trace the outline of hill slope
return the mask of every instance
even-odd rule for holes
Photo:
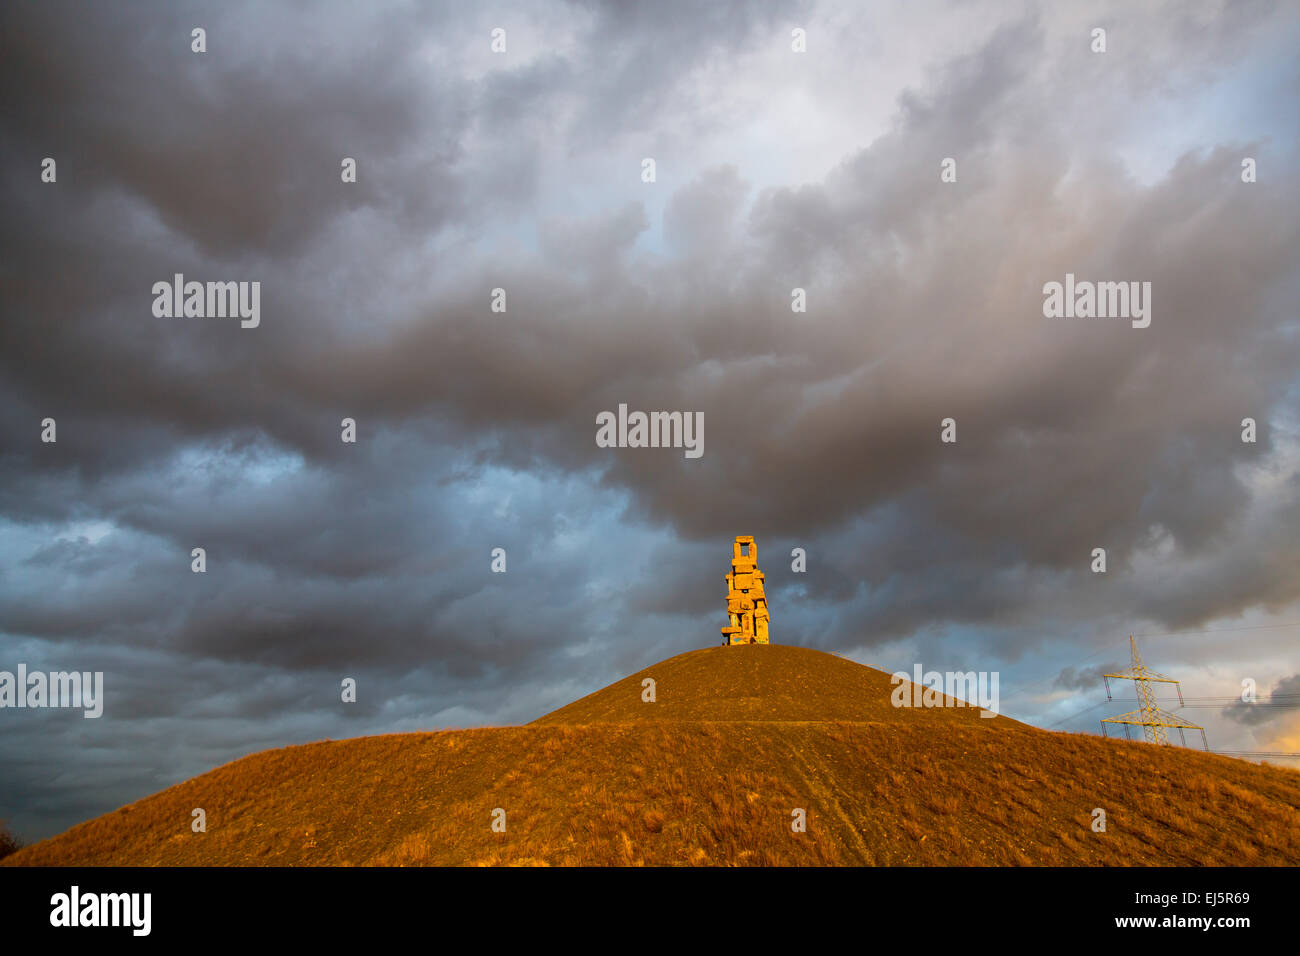
[[[720,647],[679,655],[524,726],[383,736],[297,746],[251,755],[17,852],[4,864],[179,865],[478,864],[1292,864],[1300,863],[1300,773],[1197,752],[1042,731],[1002,717],[982,719],[974,708],[894,709],[888,675],[818,651],[773,645]],[[208,833],[190,832],[191,809],[206,809]],[[791,832],[793,809],[807,811],[807,833]],[[1090,830],[1095,807],[1107,811],[1106,833]],[[506,810],[506,833],[490,829],[495,807]],[[656,702],[642,702],[643,678],[656,680]]]
[[[772,644],[720,646],[683,653],[628,677],[541,718],[533,724],[574,724],[640,721],[719,720],[736,721],[899,721],[901,710],[892,707],[890,675],[838,656],[802,647]],[[993,718],[980,718],[978,708],[962,706],[912,710],[905,716],[908,721],[964,722],[973,719],[988,724]],[[655,679],[656,702],[651,706],[642,700],[644,678]]]

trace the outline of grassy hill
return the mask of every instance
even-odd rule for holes
[[[1171,865],[1300,864],[1300,773],[1193,751],[1044,731],[1002,717],[982,718],[974,707],[894,708],[888,674],[816,650],[771,645],[709,648],[673,657],[524,726],[380,736],[289,747],[248,756],[19,851],[2,865],[273,865],[584,864]],[[208,832],[191,833],[191,810],[205,808]],[[806,810],[807,833],[791,832],[793,809]],[[1106,833],[1090,830],[1095,807],[1107,811]],[[656,702],[642,702],[644,677],[655,679]],[[506,832],[490,828],[496,807],[506,810]]]

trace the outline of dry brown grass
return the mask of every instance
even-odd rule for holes
[[[657,704],[642,704],[639,674],[528,726],[372,737],[286,748],[246,757],[13,854],[8,864],[175,865],[446,865],[1175,865],[1300,864],[1300,773],[1197,752],[1037,730],[1004,718],[980,719],[972,709],[908,710],[888,706],[888,676],[829,655],[776,646],[724,648],[677,657],[645,672],[659,681]],[[740,707],[745,719],[726,722],[727,694],[750,688]],[[208,833],[190,832],[192,808],[207,810]],[[1107,833],[1091,832],[1093,807],[1107,810]],[[807,833],[791,832],[792,809],[807,810]],[[833,719],[804,720],[819,695]],[[506,833],[491,832],[492,811],[499,806],[507,813]],[[855,700],[860,719],[846,718]]]

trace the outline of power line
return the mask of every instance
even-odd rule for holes
[[[1215,750],[1209,752],[1222,755],[1245,756],[1296,758],[1300,758],[1300,752],[1266,752],[1244,751],[1231,751]]]
[[[1098,708],[1108,702],[1103,701],[1093,705],[1054,723],[1049,725],[1045,729],[1053,729],[1059,726]]]
[[[1262,703],[1274,700],[1281,702],[1300,699],[1300,695],[1273,695],[1269,697],[1260,697],[1252,701],[1242,699],[1239,695],[1192,697],[1185,697],[1184,701],[1189,702],[1193,701],[1206,703],[1225,702],[1238,702],[1252,704]],[[1138,698],[1118,697],[1111,697],[1117,701],[1133,701]],[[1164,700],[1171,701],[1176,698],[1164,698]]]
[[[1300,621],[1295,622],[1247,626],[1232,628],[1223,628],[1157,633],[1134,634],[1133,637],[1156,638],[1197,634],[1203,634],[1226,633],[1264,629],[1275,629],[1291,627],[1300,627]],[[1035,688],[1046,682],[1059,678],[1060,670],[1053,674],[1049,674],[1020,685],[1021,692],[1027,688]],[[1108,652],[1112,649],[1106,647],[1068,666],[1077,667],[1094,659]]]
[[[1258,707],[1262,709],[1281,710],[1300,708],[1300,702],[1279,702],[1275,703],[1265,702],[1257,702],[1245,705],[1251,708]],[[1204,703],[1191,703],[1184,705],[1188,709],[1222,709],[1232,704],[1202,702]]]
[[[1255,700],[1248,705],[1252,707],[1265,707],[1275,709],[1287,709],[1300,707],[1300,694],[1283,694]],[[1218,708],[1228,702],[1248,703],[1241,700],[1239,696],[1227,696],[1225,697],[1210,697],[1186,698],[1187,703],[1182,706],[1189,708]],[[1043,729],[1054,729],[1094,710],[1107,703],[1103,701],[1094,704],[1044,727]],[[1112,698],[1120,702],[1134,702],[1139,698]]]
[[[1300,752],[1252,751],[1228,750],[1211,750],[1210,753],[1233,756],[1292,758],[1300,758]],[[1042,729],[1050,730],[1077,717],[1081,716],[1107,703],[1103,701],[1084,709]]]

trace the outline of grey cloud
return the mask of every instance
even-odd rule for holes
[[[1071,12],[1011,18],[990,6],[986,39],[970,47],[925,33],[934,56],[883,129],[859,128],[852,110],[828,113],[853,133],[819,178],[777,182],[748,112],[803,91],[774,121],[788,138],[813,134],[818,68],[855,75],[858,19],[815,7],[580,5],[546,8],[559,41],[535,27],[532,56],[495,60],[455,7],[320,8],[308,23],[258,5],[203,9],[212,51],[200,61],[187,52],[191,8],[5,7],[0,76],[14,95],[0,131],[0,291],[0,657],[105,662],[123,689],[101,797],[53,793],[22,755],[48,743],[60,767],[74,766],[85,740],[56,720],[1,725],[0,755],[17,775],[0,790],[0,809],[63,824],[252,749],[332,735],[530,718],[641,666],[717,639],[730,536],[755,533],[772,592],[776,637],[831,650],[1005,662],[1046,653],[1060,688],[1088,689],[1080,644],[1139,621],[1178,629],[1248,612],[1282,612],[1300,602],[1300,481],[1294,465],[1300,347],[1293,330],[1300,203],[1294,136],[1280,126],[1198,145],[1149,182],[1128,173],[1131,128],[1151,111],[1212,104],[1219,79],[1250,80],[1267,37],[1295,27],[1293,14],[1252,4],[1199,14],[1195,30],[1161,10],[1111,8],[1113,53],[1091,59]],[[263,281],[262,327],[151,317],[149,286],[173,274]],[[1082,278],[1150,279],[1155,295],[1153,325],[1043,319],[1041,285],[1072,271]],[[594,415],[620,404],[705,413],[705,457],[595,447]],[[772,68],[793,24],[808,22],[813,40],[805,76]],[[875,43],[898,38],[920,14],[901,9],[870,18]],[[636,179],[641,156],[672,154],[653,187]],[[1247,150],[1270,172],[1250,187],[1235,178]],[[366,689],[355,710],[336,703],[343,673]],[[59,156],[58,186],[36,183],[43,155]],[[1298,88],[1277,91],[1273,115],[1293,115]],[[360,162],[355,189],[337,179],[342,155]],[[1108,575],[1087,571],[1092,547],[1108,548]],[[1258,445],[1237,438],[1244,415],[1260,421]],[[209,573],[189,573],[193,546],[209,549]],[[339,442],[341,417],[358,420],[359,444]],[[957,157],[958,183],[939,183],[939,160]],[[44,416],[58,418],[58,444],[38,442]],[[788,569],[793,546],[809,550],[806,575]],[[488,570],[494,546],[509,551],[507,575]],[[492,288],[508,289],[508,313],[488,310]],[[807,289],[809,312],[790,312],[792,287]],[[939,442],[939,422],[957,419],[957,444]],[[67,531],[90,521],[112,529],[102,538]]]
[[[1097,691],[1104,685],[1103,675],[1109,673],[1116,673],[1129,669],[1127,664],[1110,663],[1086,668],[1067,667],[1062,669],[1054,682],[1053,686],[1068,690],[1087,691]]]
[[[1278,681],[1269,692],[1260,695],[1260,699],[1252,703],[1237,701],[1225,708],[1222,714],[1228,719],[1247,726],[1257,726],[1291,716],[1292,710],[1295,706],[1300,705],[1300,673]]]

